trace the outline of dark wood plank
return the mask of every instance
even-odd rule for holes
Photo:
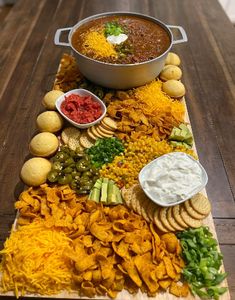
[[[6,17],[9,13],[12,8],[13,5],[4,5],[0,7],[0,25],[2,26],[3,23]]]
[[[214,219],[214,222],[216,230],[217,235],[220,245],[235,245],[235,219]]]
[[[235,258],[235,254],[234,256],[235,250],[235,246],[233,245],[228,245],[224,246],[220,246],[221,252],[223,255],[224,264],[226,272],[228,273],[228,277],[227,277],[229,288],[231,299],[235,299]]]
[[[35,84],[31,79],[36,67],[38,57],[40,53],[43,42],[46,35],[56,8],[59,1],[51,1],[48,5],[42,9],[40,16],[40,21],[36,23],[35,27],[31,29],[27,44],[24,49],[14,68],[14,72],[11,77],[11,81],[4,91],[1,101],[0,120],[1,118],[0,137],[1,142],[0,161],[5,161],[0,171],[0,181],[2,184],[1,192],[5,197],[0,199],[0,208],[6,213],[11,213],[14,208],[13,204],[18,194],[23,189],[23,185],[19,178],[20,169],[26,156],[28,156],[28,143],[35,129],[35,124],[36,116],[34,110],[35,107],[40,107],[40,100],[39,87],[35,85],[34,95],[27,99],[26,93],[30,84]],[[9,62],[10,68],[12,64]]]
[[[7,17],[6,17],[1,25],[0,40],[1,41],[0,48],[0,72],[5,75],[0,77],[0,100],[6,86],[9,81],[20,56],[27,42],[33,28],[36,22],[40,15],[42,9],[45,4],[45,0],[40,1],[38,0],[33,1],[27,0],[19,0],[12,8]]]

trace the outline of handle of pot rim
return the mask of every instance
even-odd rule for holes
[[[188,41],[187,35],[184,29],[182,28],[184,27],[172,25],[167,25],[167,26],[169,29],[174,28],[179,30],[181,34],[182,38],[178,40],[174,40],[174,38],[172,42],[173,45],[186,42]]]
[[[60,36],[63,31],[69,31],[73,28],[71,27],[67,27],[69,28],[63,28],[57,29],[57,30],[54,37],[54,41],[55,45],[66,46],[70,46],[70,44],[65,42],[60,42]]]

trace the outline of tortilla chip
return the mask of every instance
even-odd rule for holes
[[[176,277],[175,269],[174,268],[170,258],[166,256],[164,256],[163,259],[166,269],[166,272],[169,277],[173,279],[177,278]]]
[[[182,285],[177,284],[176,282],[172,282],[169,290],[170,293],[178,297],[187,297],[189,293],[189,287],[187,283],[183,283]]]
[[[129,260],[125,260],[127,261],[122,262],[122,267],[123,265],[124,270],[126,270],[129,276],[135,284],[139,287],[142,285],[142,281],[139,276],[138,272],[133,262],[134,261]]]

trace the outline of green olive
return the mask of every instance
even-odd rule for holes
[[[50,182],[55,183],[53,182],[57,182],[58,178],[58,172],[54,171],[50,171],[47,176],[47,178]]]
[[[71,174],[66,174],[62,176],[59,176],[58,181],[58,183],[62,185],[70,183],[72,181],[72,177]]]

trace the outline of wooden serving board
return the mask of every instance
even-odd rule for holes
[[[133,295],[126,290],[121,291],[115,299],[116,300],[177,300],[175,299],[182,300],[194,300],[200,299],[198,296],[194,297],[190,293],[188,297],[177,297],[167,292],[161,292],[156,295],[156,297],[148,297],[147,294],[143,294],[140,290],[137,294]],[[70,292],[64,291],[59,294],[53,295],[52,296],[35,294],[28,294],[23,297],[46,298],[70,299],[95,299],[93,300],[100,299],[111,299],[108,297],[101,296],[97,296],[94,298],[90,298],[77,295],[79,294],[75,291]],[[218,240],[212,215],[211,213],[202,221],[203,225],[208,226],[214,237],[218,242]],[[185,106],[185,122],[187,122],[193,134],[193,131],[191,125],[187,107],[185,99],[182,99]],[[231,299],[230,295],[229,290],[221,296],[220,296],[219,300],[229,300]],[[0,294],[0,296],[15,296],[13,292],[7,292],[9,293]],[[223,287],[228,287],[227,279],[225,279],[220,286]],[[17,221],[18,215],[17,213],[15,221],[13,225],[13,229],[17,227]],[[195,142],[192,149],[197,153]],[[206,197],[207,195],[206,190],[205,188],[202,192]],[[222,263],[221,270],[224,273],[224,266]],[[0,281],[1,279],[1,272],[0,274]],[[219,244],[218,249],[220,252]]]

